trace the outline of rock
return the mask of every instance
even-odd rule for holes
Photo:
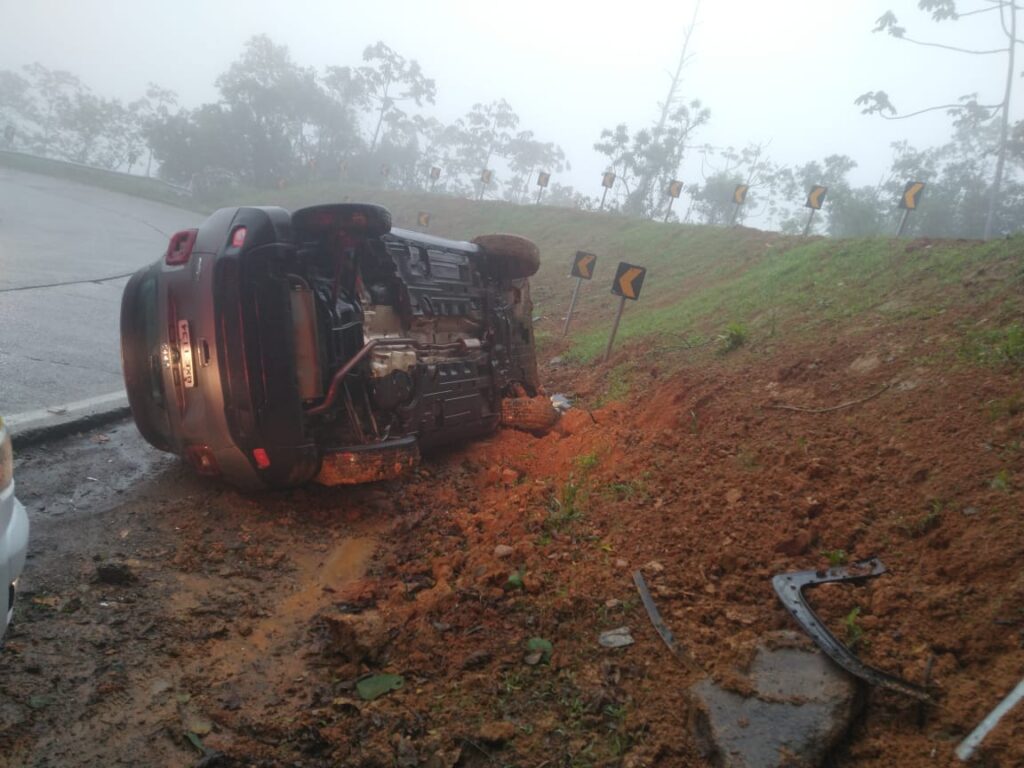
[[[561,366],[564,362],[563,356],[555,356],[549,360],[549,366],[554,367]]]
[[[747,676],[755,695],[748,697],[723,689],[707,678],[689,689],[696,706],[690,724],[703,757],[721,768],[785,767],[816,768],[844,737],[862,703],[855,680],[817,650],[810,651],[797,647],[771,647],[763,643],[758,649]],[[787,632],[777,634],[789,642],[798,635]]]
[[[740,489],[736,488],[731,488],[726,494],[725,496],[727,503],[731,505],[735,504],[743,497],[743,493]]]
[[[514,554],[515,551],[513,547],[503,544],[498,544],[494,550],[494,556],[498,558],[507,558]]]
[[[628,569],[629,565],[628,561],[622,558],[617,558],[614,563],[615,569],[623,570]]]
[[[612,598],[605,601],[604,605],[607,610],[615,610],[621,608],[623,604],[621,600],[614,598]]]
[[[608,648],[619,648],[628,646],[633,644],[634,640],[630,633],[629,627],[624,626],[618,628],[606,631],[601,633],[598,639],[599,644],[603,647]]]
[[[501,473],[501,482],[507,485],[515,485],[520,480],[520,473],[513,469],[509,468],[504,468]]]
[[[390,641],[390,635],[378,611],[369,611],[361,614],[330,614],[323,617],[330,634],[329,650],[338,654],[350,661],[375,663],[381,661]]]
[[[478,732],[478,736],[481,741],[491,745],[501,745],[511,740],[515,735],[515,727],[513,723],[506,721],[492,721],[483,725]]]
[[[120,586],[125,586],[137,582],[138,578],[132,570],[126,565],[122,563],[107,562],[97,565],[95,572],[95,581],[104,584]]]
[[[501,468],[496,465],[492,465],[485,470],[484,477],[484,483],[487,485],[496,485],[501,479]]]
[[[662,573],[664,570],[664,566],[660,562],[652,560],[643,566],[643,570],[648,573],[656,575]]]

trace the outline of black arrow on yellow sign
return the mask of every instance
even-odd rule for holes
[[[429,213],[425,212],[419,212],[417,218],[418,224],[420,227],[427,228],[429,227],[430,219],[431,217]]]
[[[822,208],[825,196],[827,192],[827,186],[815,185],[809,193],[805,206],[814,210],[819,210]]]
[[[683,188],[683,182],[676,180],[672,180],[669,186],[669,193],[670,197],[675,199],[679,198]]]
[[[749,189],[749,185],[744,184],[736,185],[734,192],[733,200],[736,205],[744,205]]]
[[[920,197],[926,185],[923,182],[913,181],[907,183],[900,201],[900,208],[906,210],[917,210]]]

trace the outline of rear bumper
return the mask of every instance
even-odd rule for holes
[[[13,606],[17,581],[22,572],[26,558],[29,528],[29,523],[26,510],[14,495],[14,483],[0,495],[0,506],[9,507],[11,512],[6,528],[0,532],[0,610],[0,638],[4,633],[13,616]]]

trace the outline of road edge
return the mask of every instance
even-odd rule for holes
[[[124,419],[131,415],[126,393],[120,391],[84,400],[6,416],[4,420],[15,448],[19,450]]]

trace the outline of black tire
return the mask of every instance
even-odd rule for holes
[[[540,255],[538,246],[527,238],[510,234],[492,234],[475,237],[472,242],[480,247],[486,257],[488,271],[500,279],[520,279],[532,277],[538,270],[540,265]]]
[[[501,401],[501,425],[507,427],[537,433],[546,432],[556,424],[559,418],[559,414],[546,396],[506,398]]]

